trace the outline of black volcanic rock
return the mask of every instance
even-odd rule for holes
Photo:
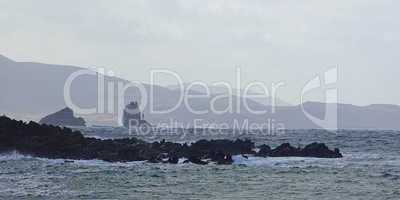
[[[234,141],[228,140],[209,140],[211,141],[204,140],[200,140],[196,142],[191,145],[191,150],[195,152],[192,153],[208,154],[211,152],[222,152],[226,154],[228,153],[232,155],[245,154],[252,154],[256,153],[253,150],[255,146],[253,141],[248,140],[244,140],[238,139]]]
[[[256,153],[258,154],[255,155],[263,157],[267,157],[269,154],[270,156],[271,150],[270,146],[264,144],[260,146],[259,147],[260,150]]]
[[[300,156],[300,149],[292,146],[288,143],[284,143],[272,150],[270,152],[268,156],[273,157],[283,157],[296,156]]]
[[[82,118],[78,118],[74,117],[74,115],[73,111],[69,108],[68,107],[47,116],[43,118],[38,122],[41,124],[45,124],[59,126],[85,126],[86,123],[84,119]]]
[[[339,150],[339,149],[330,150],[324,143],[313,143],[308,145],[302,149],[300,148],[296,148],[292,146],[288,143],[284,143],[274,149],[272,149],[268,146],[267,145],[263,145],[259,146],[260,150],[255,156],[268,157],[266,156],[273,157],[306,157],[327,158],[339,158],[343,157]]]
[[[339,150],[340,149],[335,148],[333,151],[328,148],[325,144],[321,143],[313,143],[306,146],[306,147],[301,150],[300,155],[303,157],[312,157],[331,158],[335,158],[342,157],[342,155]]]
[[[228,153],[225,153],[221,151],[219,151],[215,153],[210,156],[212,160],[213,161],[214,161],[218,164],[232,164],[233,162],[232,156]]]
[[[176,157],[178,156],[171,154],[173,155],[169,155],[171,156],[169,157],[167,162],[173,164],[177,164],[179,161],[179,157]]]
[[[13,151],[17,151],[21,153],[34,156],[55,159],[97,159],[112,162],[146,161],[154,163],[178,163],[180,158],[187,158],[187,162],[203,165],[213,162],[217,164],[233,164],[232,155],[252,154],[257,156],[261,155],[259,151],[258,155],[253,151],[254,143],[249,140],[243,140],[237,139],[236,141],[226,140],[201,140],[189,145],[163,141],[150,143],[135,138],[115,139],[110,139],[104,140],[93,138],[85,138],[80,132],[65,128],[32,122],[27,123],[15,120],[2,116],[0,119],[0,153]],[[290,144],[286,143],[272,150],[266,145],[262,146],[263,151],[262,156],[271,156],[275,157],[290,156],[333,158],[342,157],[338,149],[332,151],[322,143],[313,143],[307,146],[303,149],[292,147]]]

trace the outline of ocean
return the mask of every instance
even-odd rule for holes
[[[278,135],[252,134],[215,134],[211,135],[203,134],[188,134],[184,136],[175,134],[135,135],[148,141],[164,139],[177,142],[189,142],[204,138],[250,138],[258,144],[267,144],[274,147],[288,141],[294,146],[303,146],[312,142],[324,142],[331,148],[339,148],[345,157],[338,159],[304,158],[293,157],[285,158],[263,158],[235,156],[233,165],[219,165],[211,164],[203,166],[192,164],[154,164],[144,162],[112,163],[96,160],[83,160],[70,162],[60,159],[52,160],[21,155],[16,152],[0,155],[0,199],[160,199],[280,199],[284,200],[297,199],[344,199],[348,200],[357,199],[391,199],[396,200],[400,199],[400,131],[364,130],[342,130],[335,132],[331,132],[319,130],[288,130],[283,134]],[[126,130],[120,128],[100,127],[80,129],[86,135],[91,137],[108,138],[126,137]]]

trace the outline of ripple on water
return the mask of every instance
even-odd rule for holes
[[[324,142],[333,147],[339,147],[344,154],[344,158],[338,159],[298,158],[264,158],[250,157],[246,159],[241,156],[233,156],[234,164],[226,166],[213,165],[201,166],[190,164],[182,164],[183,158],[178,165],[162,164],[152,164],[144,162],[112,163],[96,160],[79,160],[72,163],[67,163],[62,159],[51,160],[21,155],[15,152],[0,155],[0,199],[99,199],[103,198],[108,199],[242,199],[246,198],[263,199],[400,199],[400,137],[398,133],[389,131],[382,132],[370,131],[363,133],[355,131],[344,131],[339,134],[326,134],[315,130],[301,132],[289,131],[288,135],[269,138],[257,138],[257,143],[266,143],[272,146],[285,142],[303,145],[314,141]]]

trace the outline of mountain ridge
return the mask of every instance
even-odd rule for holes
[[[66,65],[56,65],[31,62],[15,62],[2,55],[0,62],[0,85],[1,96],[0,101],[0,112],[21,114],[22,117],[25,113],[35,114],[41,117],[67,106],[64,99],[63,90],[65,81],[69,75],[78,70],[88,68]],[[330,105],[319,102],[306,102],[302,104],[290,106],[276,106],[276,112],[272,113],[270,107],[248,99],[249,107],[255,110],[267,109],[267,113],[263,115],[257,115],[247,111],[243,111],[244,107],[240,105],[241,113],[226,113],[220,114],[210,113],[195,115],[183,106],[179,106],[175,111],[167,114],[155,114],[150,112],[148,105],[143,111],[147,120],[154,124],[168,121],[172,119],[184,123],[192,125],[195,119],[202,119],[217,123],[227,123],[231,124],[236,120],[241,122],[246,121],[257,123],[264,123],[269,119],[274,119],[276,123],[283,123],[287,129],[299,129],[322,128],[306,116],[305,112],[320,118],[324,116],[326,107]],[[400,129],[400,123],[397,122],[400,117],[400,109],[399,105],[383,104],[373,104],[365,106],[360,106],[349,104],[337,104],[338,128],[385,129]],[[71,94],[73,101],[86,109],[97,105],[97,77],[86,75],[77,79],[71,86]],[[152,86],[155,94],[153,100],[154,108],[171,108],[179,98],[180,93],[165,87],[156,85],[142,84],[148,92]],[[118,124],[117,116],[104,114],[84,116],[90,124]],[[189,103],[192,107],[199,110],[210,108],[210,98],[199,98]],[[126,104],[133,100],[140,100],[140,91],[136,88],[129,88],[123,97]],[[129,83],[129,81],[116,77],[105,76],[105,84],[118,82]],[[228,104],[228,98],[215,102],[218,109],[223,110]],[[235,97],[233,104],[238,100],[244,97]],[[117,100],[116,95],[112,99]],[[107,105],[107,100],[103,103]]]

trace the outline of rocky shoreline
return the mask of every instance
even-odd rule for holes
[[[308,145],[303,148],[297,148],[285,143],[273,149],[267,145],[255,146],[254,142],[247,140],[200,140],[191,144],[184,144],[162,141],[149,143],[136,138],[116,139],[110,139],[104,140],[93,138],[86,138],[80,132],[65,128],[33,122],[27,123],[11,119],[3,115],[0,119],[0,153],[16,151],[22,154],[53,159],[63,159],[84,160],[97,159],[112,162],[146,161],[154,163],[178,163],[179,159],[186,158],[185,162],[189,162],[197,164],[207,164],[211,162],[218,164],[233,164],[232,155],[252,155],[262,157],[289,157],[293,156],[300,157],[333,158],[340,158],[343,156],[338,149],[330,150],[324,143],[313,143]],[[254,151],[257,147],[260,151]]]

